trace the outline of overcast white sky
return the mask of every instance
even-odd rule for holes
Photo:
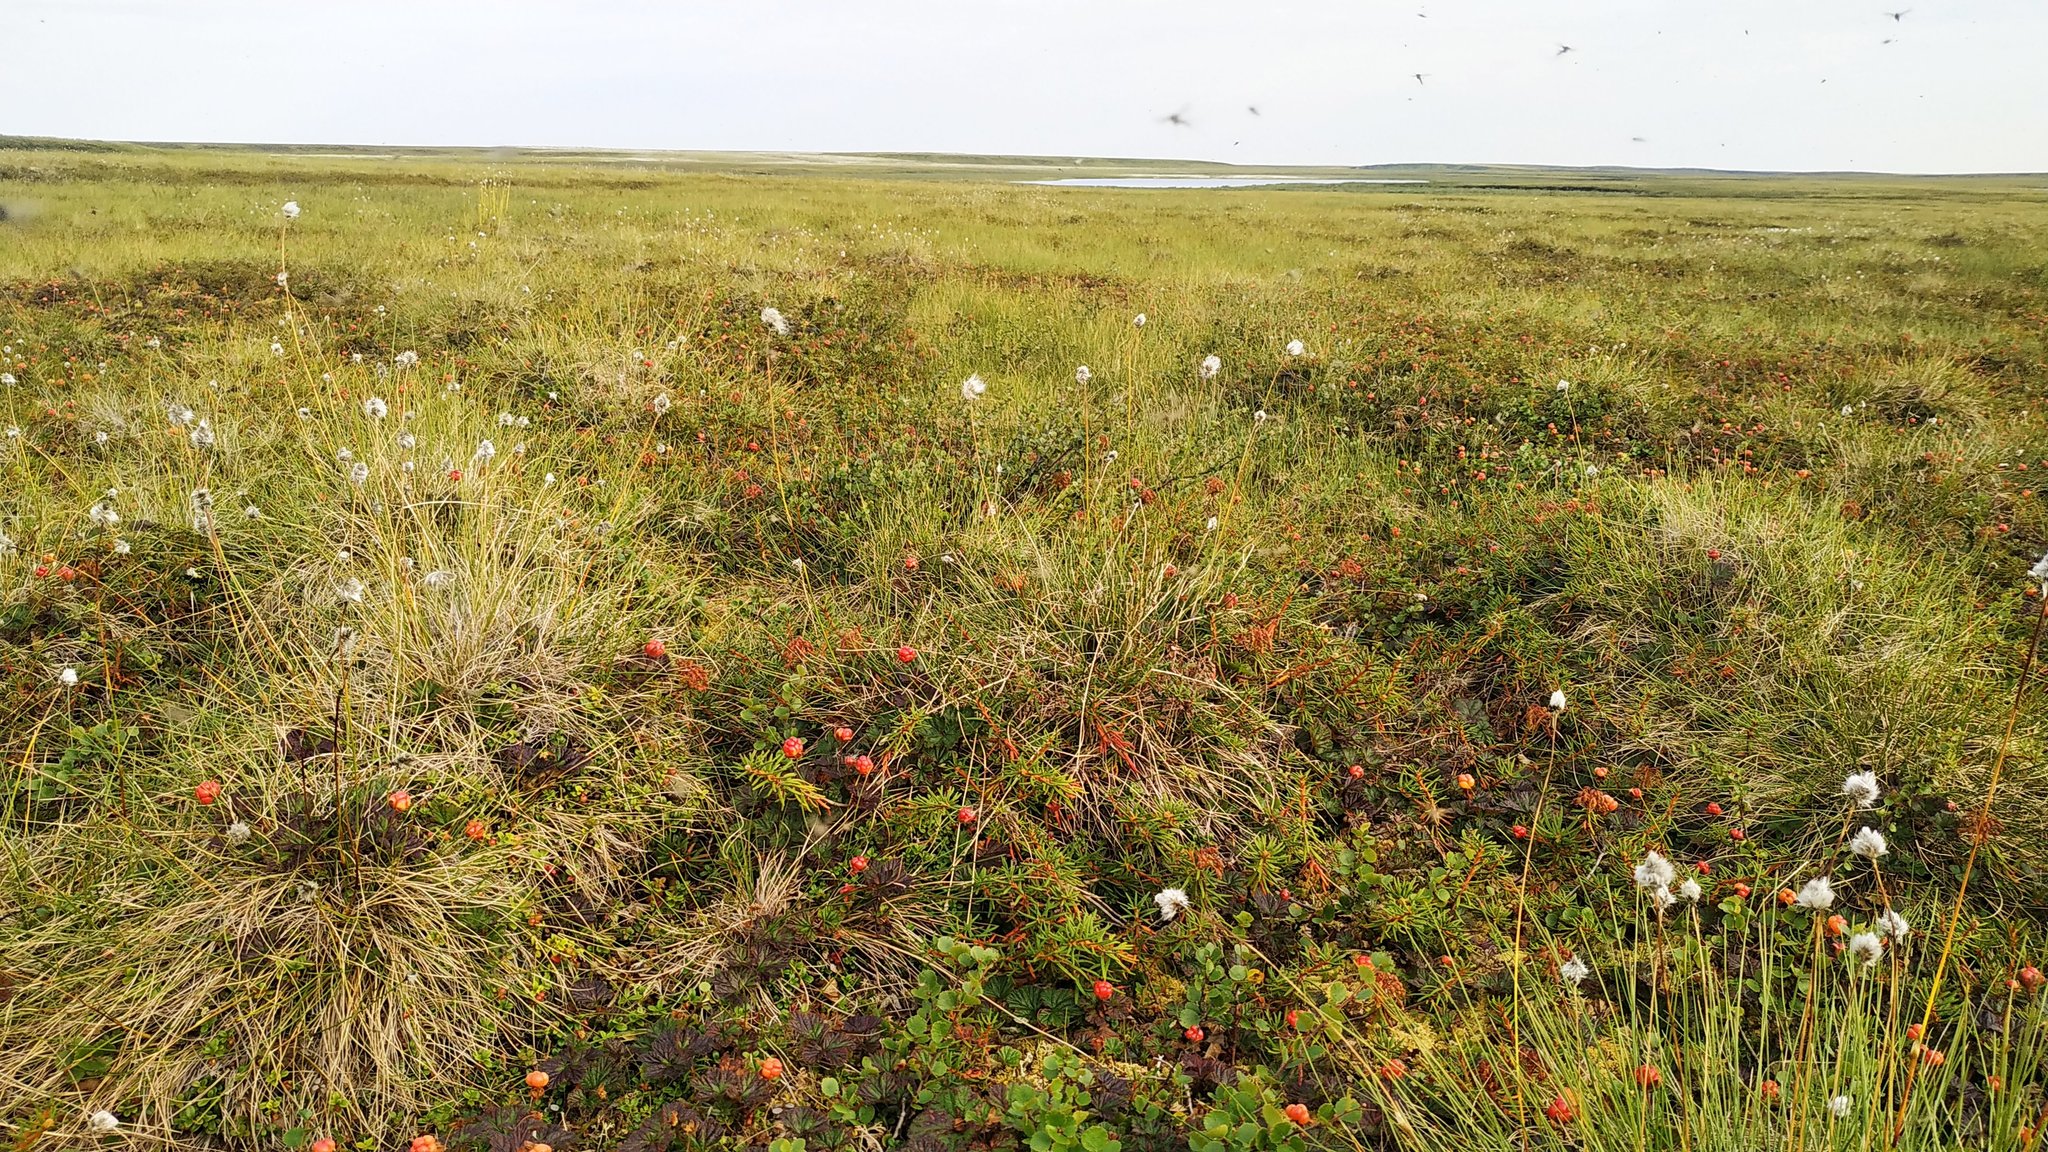
[[[2048,170],[2048,0],[585,0],[272,0],[0,0],[0,133],[141,140],[835,151],[919,151],[1200,158],[1258,164],[1473,162],[1938,172]],[[1161,120],[1183,109],[1191,127]]]

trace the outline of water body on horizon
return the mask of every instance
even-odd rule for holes
[[[1022,184],[1065,187],[1116,188],[1245,188],[1284,185],[1403,184],[1428,184],[1425,179],[1342,177],[1327,178],[1275,176],[1166,176],[1078,177],[1016,181]]]

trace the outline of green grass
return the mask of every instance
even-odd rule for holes
[[[803,1141],[806,1148],[1474,1148],[2019,1148],[2043,1112],[2042,1018],[2031,988],[2048,893],[2047,723],[2029,692],[2004,738],[2038,605],[2024,573],[2048,544],[2037,474],[2047,468],[2048,181],[1429,169],[1430,186],[1142,193],[1011,186],[1044,162],[672,157],[349,155],[18,144],[0,155],[0,476],[0,756],[0,1122],[15,1147],[393,1145],[429,1132],[457,1146],[656,1149]],[[1705,871],[1701,902],[1649,913],[1629,874],[1651,848]],[[1891,907],[1914,929],[1868,971],[1832,948]],[[1772,895],[1832,873],[1844,938]],[[1880,876],[1843,846],[1866,823],[1890,840]],[[1877,808],[1851,811],[1842,778],[1868,769],[1885,788]],[[1190,910],[1162,922],[1154,895],[1184,888]],[[1556,974],[1576,954],[1594,975],[1571,989]]]

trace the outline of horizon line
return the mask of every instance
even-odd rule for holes
[[[1481,161],[1427,161],[1320,164],[1285,163],[1253,164],[1185,157],[1098,156],[1064,158],[1064,154],[990,153],[917,150],[834,150],[643,147],[547,144],[389,144],[346,142],[223,141],[42,136],[0,133],[0,151],[93,151],[103,148],[259,150],[291,151],[317,149],[429,154],[438,152],[595,154],[620,156],[846,158],[922,160],[976,160],[984,166],[1029,167],[1033,166],[1084,167],[1089,164],[1181,164],[1250,171],[1499,170],[1703,175],[1735,177],[1872,177],[1943,180],[1998,179],[2048,179],[2048,172],[2027,170],[1912,172],[1883,169],[1749,169],[1684,165],[1668,167],[1619,164],[1557,164]]]

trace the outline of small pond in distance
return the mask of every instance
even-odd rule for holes
[[[1349,177],[1321,178],[1282,176],[1173,176],[1077,177],[1021,181],[1017,183],[1047,186],[1105,188],[1240,188],[1288,185],[1398,184],[1427,184],[1427,179],[1409,179]]]

